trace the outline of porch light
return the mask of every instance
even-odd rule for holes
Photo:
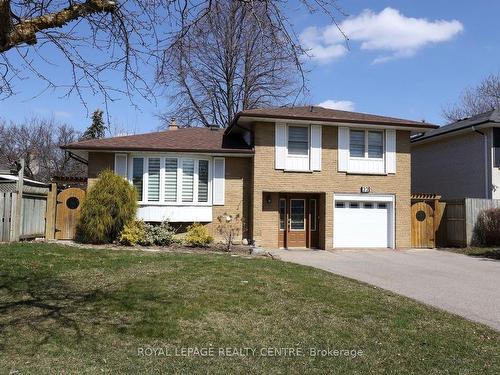
[[[271,204],[272,203],[272,199],[270,194],[269,194],[266,196],[266,200],[267,204]]]

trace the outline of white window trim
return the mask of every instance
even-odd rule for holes
[[[311,146],[310,141],[311,143],[310,126],[308,125],[293,125],[287,124],[286,131],[286,147],[287,157],[294,158],[296,158],[309,159],[310,155],[310,148]],[[307,130],[307,155],[298,155],[290,154],[289,151],[289,131],[290,127],[302,128],[306,128]]]
[[[143,195],[138,202],[139,205],[158,206],[212,206],[212,168],[213,158],[204,156],[194,155],[187,155],[180,157],[176,154],[133,154],[129,155],[128,181],[132,184],[133,170],[133,159],[143,158]],[[165,159],[177,159],[177,198],[176,202],[165,202]],[[148,201],[148,164],[150,158],[160,158],[160,201]],[[194,160],[193,197],[193,202],[182,202],[182,161],[187,159]],[[208,161],[208,202],[198,202],[198,170],[199,160],[204,160]]]
[[[348,148],[349,155],[349,159],[354,160],[360,160],[381,161],[385,161],[386,153],[386,143],[385,138],[386,138],[384,129],[367,129],[349,128],[348,135],[348,142],[349,150]],[[371,132],[377,132],[382,133],[382,158],[373,158],[368,157],[368,133]],[[364,144],[365,148],[364,153],[364,157],[351,157],[350,139],[351,131],[364,131]]]
[[[211,166],[209,165],[212,175],[212,188],[213,188],[215,177],[215,167],[216,161],[222,161],[222,177],[216,177],[222,179],[222,186],[220,187],[220,191],[221,197],[212,197],[212,194],[215,193],[215,189],[210,191],[211,202],[215,205],[220,206],[224,206],[225,204],[225,195],[226,191],[225,186],[226,164],[226,159],[222,157],[214,157],[213,161]]]
[[[116,153],[114,156],[114,173],[119,175],[120,176],[126,178],[124,177],[128,176],[128,155],[123,153]],[[116,173],[119,171],[117,171],[118,159],[121,159],[119,158],[124,158],[125,160],[125,171],[124,175]]]

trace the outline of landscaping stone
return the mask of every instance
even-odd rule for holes
[[[265,252],[262,248],[258,247],[252,247],[251,250],[251,255],[263,255]]]

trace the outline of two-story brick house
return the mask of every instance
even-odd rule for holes
[[[223,213],[240,214],[244,220],[243,237],[264,247],[307,248],[389,247],[402,248],[410,246],[410,192],[411,186],[410,133],[434,129],[434,125],[408,120],[307,106],[302,107],[247,110],[239,113],[227,130],[204,128],[178,128],[174,125],[162,132],[77,142],[62,147],[87,161],[90,186],[100,171],[108,167],[131,182],[136,188],[140,197],[138,218],[150,222],[168,220],[173,223],[203,222],[214,232],[213,220]]]

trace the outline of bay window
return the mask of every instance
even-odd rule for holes
[[[198,202],[208,202],[208,179],[209,165],[208,160],[199,160],[198,163]]]
[[[136,190],[138,195],[138,200],[144,204],[150,203],[157,204],[188,205],[206,204],[211,203],[211,165],[210,160],[193,157],[147,156],[132,156],[131,161],[129,179]]]
[[[143,185],[144,159],[142,158],[133,158],[132,173],[132,183],[137,192],[138,199],[141,201],[143,200]]]
[[[177,202],[177,175],[178,163],[176,158],[165,158],[165,202]]]
[[[376,130],[359,130],[351,129],[349,132],[349,154],[351,158],[383,159],[384,151],[384,132]]]
[[[193,202],[194,184],[194,160],[190,159],[184,159],[182,162],[182,202]]]
[[[159,202],[160,198],[160,158],[148,158],[148,201],[155,202]]]

